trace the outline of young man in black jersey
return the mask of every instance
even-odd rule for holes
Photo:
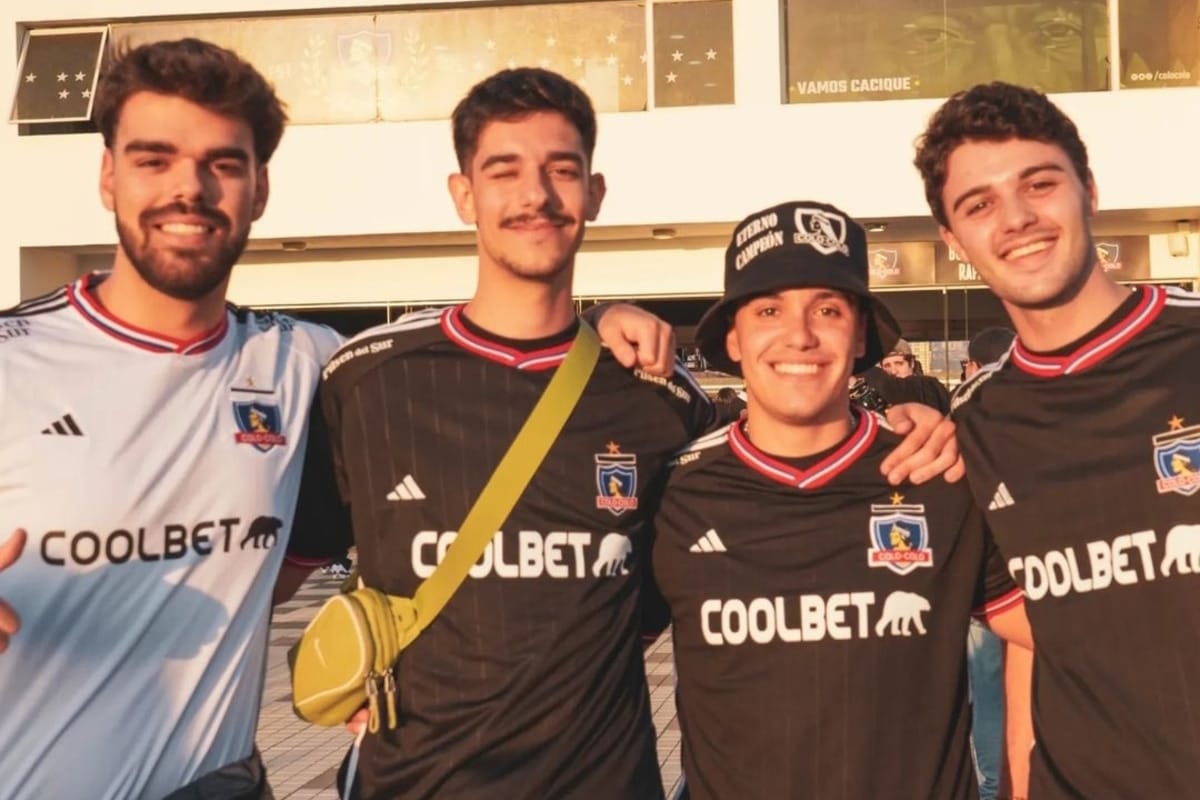
[[[666,378],[628,370],[603,355],[569,421],[478,563],[435,621],[407,649],[396,665],[401,724],[364,738],[360,769],[365,798],[467,797],[656,798],[662,793],[639,639],[641,585],[647,569],[649,519],[669,456],[711,424],[712,408],[680,363]],[[571,292],[574,260],[587,222],[596,217],[605,193],[604,179],[591,168],[597,125],[588,96],[563,77],[541,69],[504,70],[473,87],[452,116],[459,171],[448,179],[450,192],[462,221],[477,228],[478,289],[464,306],[412,315],[360,335],[329,362],[322,391],[345,495],[351,506],[362,577],[368,586],[407,596],[437,566],[463,518],[565,353],[578,326]],[[923,471],[936,476],[948,465],[942,457]]]
[[[671,613],[678,678],[677,703],[683,738],[683,770],[693,798],[976,798],[968,738],[970,729],[964,640],[972,611],[986,616],[996,632],[1030,646],[1020,595],[987,538],[981,513],[962,484],[889,485],[877,465],[900,440],[873,415],[851,406],[847,378],[878,360],[897,337],[897,323],[867,288],[866,232],[843,212],[821,202],[792,202],[752,214],[737,227],[726,253],[724,298],[702,317],[696,336],[705,359],[746,380],[747,419],[701,438],[676,457],[655,522],[654,574]]]
[[[954,411],[971,487],[1015,579],[1022,586],[1037,643],[1032,698],[1036,742],[1031,761],[1030,798],[1194,797],[1200,784],[1200,708],[1194,677],[1200,673],[1200,506],[1195,495],[1200,486],[1200,297],[1173,288],[1120,286],[1099,266],[1089,222],[1097,209],[1097,190],[1085,146],[1073,122],[1044,95],[1031,89],[995,82],[955,94],[933,115],[918,145],[916,163],[944,241],[966,256],[1003,303],[1018,336],[1005,360],[968,380],[955,395]]]

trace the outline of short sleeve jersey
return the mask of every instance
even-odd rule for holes
[[[307,446],[310,413],[324,360],[339,342],[330,329],[230,307],[218,328],[190,342],[169,340],[129,326],[107,314],[91,292],[98,277],[92,276],[0,315],[0,496],[5,538],[13,527],[25,527],[29,537],[19,561],[0,574],[0,594],[21,615],[22,627],[0,659],[0,796],[9,799],[161,797],[211,770],[251,755],[260,702],[272,588],[285,554],[311,564],[337,554],[349,541],[348,522],[336,490],[326,436],[317,418],[313,447]]]
[[[879,465],[899,440],[869,413],[857,412],[856,428],[839,446],[805,459],[777,459],[755,447],[738,424],[700,439],[676,459],[657,518],[653,562],[657,583],[671,610],[677,674],[677,703],[683,742],[683,770],[693,798],[820,798],[831,800],[892,797],[937,800],[976,797],[970,756],[965,643],[970,613],[997,613],[1020,603],[1020,595],[986,538],[981,515],[964,484],[888,485]]]
[[[662,794],[638,630],[640,591],[649,553],[648,524],[668,457],[711,421],[712,407],[681,365],[669,380],[627,371],[604,352],[569,420],[512,511],[438,618],[403,652],[396,668],[400,726],[366,738],[360,763],[366,797],[656,798]],[[328,364],[322,390],[343,487],[351,508],[362,576],[367,585],[408,597],[433,572],[476,498],[567,352],[576,328],[536,342],[503,341],[474,327],[459,307],[412,314],[350,340]]]
[[[1078,341],[1052,354],[1034,354],[1018,343],[998,367],[987,368],[956,393],[954,414],[971,487],[1018,584],[1023,588],[1036,643],[1033,707],[1036,739],[1029,796],[1038,798],[1117,797],[1159,798],[1196,796],[1200,773],[1200,577],[1200,297],[1174,289],[1139,286],[1109,318]]]

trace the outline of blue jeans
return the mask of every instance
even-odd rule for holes
[[[1003,760],[1004,738],[1004,701],[1003,650],[1001,641],[977,620],[972,619],[967,638],[968,670],[971,689],[973,719],[972,726],[972,750],[980,792],[980,800],[995,800],[998,794]]]

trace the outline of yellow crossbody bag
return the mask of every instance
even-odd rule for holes
[[[517,502],[577,404],[599,357],[600,343],[594,330],[582,318],[572,346],[459,528],[458,534],[433,574],[419,585],[412,598],[394,596],[367,587],[331,597],[320,609],[290,653],[294,710],[301,718],[322,726],[341,726],[365,704],[370,712],[369,731],[378,732],[385,707],[389,730],[397,726],[396,687],[392,668],[402,651],[431,623],[461,584]]]

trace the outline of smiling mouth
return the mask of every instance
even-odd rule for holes
[[[1048,250],[1054,244],[1054,240],[1047,239],[1033,242],[1010,250],[1003,254],[1004,260],[1014,260]]]
[[[211,226],[195,223],[169,222],[171,223],[162,223],[155,226],[156,228],[165,233],[182,236],[196,236],[212,234],[216,229]]]
[[[785,363],[773,363],[772,367],[775,372],[786,375],[815,375],[820,367],[816,364],[806,363]]]

